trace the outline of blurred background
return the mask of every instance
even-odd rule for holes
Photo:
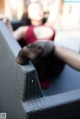
[[[20,19],[23,13],[27,8],[28,3],[30,2],[34,2],[39,1],[43,6],[45,12],[49,11],[48,10],[49,3],[50,5],[53,1],[54,3],[54,0],[0,0],[0,14],[4,14],[10,18],[11,19]]]
[[[66,27],[66,28],[70,26],[73,27],[80,27],[80,0],[0,0],[0,15],[4,15],[8,17],[11,20],[17,19],[21,19],[22,16],[25,11],[27,14],[27,7],[29,2],[33,2],[38,1],[42,4],[44,10],[45,16],[46,17],[48,16],[50,8],[51,9],[53,9],[53,16],[55,20],[58,18],[60,19],[61,17],[60,24],[62,25]],[[56,17],[57,16],[59,17]]]

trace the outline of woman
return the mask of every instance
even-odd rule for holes
[[[25,46],[20,52],[17,58],[17,62],[22,65],[24,65],[26,62],[25,53],[28,59],[32,60],[32,61],[36,68],[38,72],[38,75],[40,79],[41,85],[43,88],[47,88],[49,87],[51,83],[51,79],[56,76],[59,75],[63,68],[63,62],[62,62],[55,57],[54,58],[52,52],[53,46],[53,42],[50,42],[54,40],[55,36],[54,24],[53,19],[52,13],[50,11],[50,14],[45,24],[43,24],[43,20],[44,14],[42,7],[39,3],[35,2],[37,3],[31,3],[28,7],[28,16],[31,21],[32,26],[23,26],[19,28],[15,31],[14,30],[13,35],[19,42],[19,40],[24,39],[25,43],[26,43],[27,47]],[[38,50],[35,50],[37,46]],[[34,43],[36,43],[36,47],[34,44]],[[42,55],[41,56],[41,57],[38,56]],[[38,59],[35,58],[38,57]],[[32,42],[33,44],[31,44]],[[43,46],[43,50],[42,48]],[[49,50],[48,48],[49,46]],[[23,56],[24,58],[22,58]],[[25,62],[24,61],[25,58]],[[54,59],[54,63],[53,61]]]
[[[13,32],[13,37],[14,35],[15,39],[19,40],[18,41],[25,37],[25,42],[28,44],[33,42],[39,39],[51,39],[51,40],[53,39],[55,34],[54,27],[53,18],[52,20],[51,15],[49,15],[50,17],[49,16],[45,24],[43,24],[44,13],[42,8],[41,3],[40,5],[37,1],[36,3],[31,3],[28,7],[28,16],[31,21],[31,26],[23,26],[19,27],[16,31]],[[31,35],[35,35],[35,40],[33,37],[34,40],[30,40],[33,39],[30,37]],[[30,34],[30,35],[28,34],[29,32]],[[29,39],[28,38],[29,36]]]

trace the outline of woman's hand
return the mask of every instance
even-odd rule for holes
[[[13,31],[13,28],[10,22],[9,18],[8,18],[5,16],[0,16],[0,20],[3,21],[4,25],[5,23],[9,29],[9,30]]]

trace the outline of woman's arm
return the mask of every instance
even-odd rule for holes
[[[28,26],[22,26],[17,29],[18,30],[13,31],[13,35],[16,40],[18,41],[23,38],[24,38],[24,35],[28,28]]]
[[[77,53],[73,51],[66,48],[60,46],[56,46],[54,50],[54,54],[57,56],[66,63],[75,69],[79,71],[80,71],[80,54]]]
[[[52,6],[51,4],[49,10],[49,14],[46,24],[53,26],[55,28],[59,26],[57,25],[60,25],[62,17],[63,11],[63,7],[64,5],[62,1],[56,0],[57,1],[53,2]]]
[[[28,26],[22,26],[17,29],[18,30],[13,31],[12,25],[11,24],[8,18],[4,16],[0,16],[0,20],[4,21],[2,22],[6,24],[10,31],[12,31],[12,33],[15,39],[19,41],[20,39],[24,38],[24,35],[28,28]]]
[[[9,29],[11,31],[13,31],[13,28],[11,23],[9,19],[10,18],[8,18],[5,16],[0,16],[0,20],[3,21],[4,25],[5,23],[6,25]]]

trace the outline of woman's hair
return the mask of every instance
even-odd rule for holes
[[[31,22],[29,18],[28,17],[28,12],[24,12],[22,16],[21,21],[24,26],[27,25],[31,25]],[[25,4],[27,4],[27,11],[29,6],[29,5],[34,4],[39,4],[42,8],[42,4],[38,2],[32,2],[34,3],[29,2]],[[47,22],[46,21],[46,18],[43,18],[43,23]]]

